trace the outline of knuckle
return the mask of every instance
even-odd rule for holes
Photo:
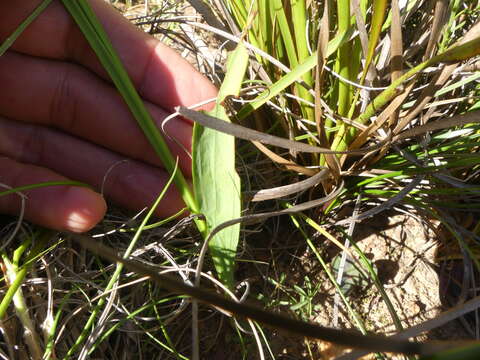
[[[33,126],[26,126],[23,132],[23,135],[18,139],[19,143],[19,150],[17,159],[23,162],[34,164],[40,164],[44,156],[45,140],[45,129],[41,127]]]
[[[72,84],[73,70],[71,65],[67,64],[62,64],[62,65],[57,73],[57,80],[55,85],[55,89],[51,98],[49,113],[50,117],[49,122],[50,126],[69,128],[74,123],[75,109],[75,96],[73,96]]]

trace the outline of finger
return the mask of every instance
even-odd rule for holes
[[[18,123],[0,118],[0,154],[21,162],[48,168],[57,173],[72,179],[78,180],[91,185],[99,192],[102,188],[104,194],[115,202],[124,207],[134,210],[138,210],[151,206],[169,178],[164,170],[134,160],[130,160],[108,150],[60,132],[51,129]],[[156,214],[163,217],[168,216],[180,210],[184,206],[179,194],[172,184],[157,210]]]
[[[112,86],[80,66],[50,60],[38,59],[16,53],[8,53],[0,58],[0,82],[2,86],[2,96],[0,96],[0,114],[8,118],[48,126],[53,126],[125,155],[130,158],[137,159],[157,165],[161,164],[159,159],[132,116],[127,106]],[[166,139],[174,157],[178,157],[181,170],[188,177],[191,173],[191,162],[188,154],[191,144],[192,126],[179,118],[174,118],[165,125]],[[159,127],[166,114],[161,108],[150,103],[145,104]]]
[[[90,0],[91,5],[103,25],[137,89],[145,99],[171,110],[178,105],[189,106],[209,98],[216,96],[216,90],[208,80],[195,70],[177,53],[150,36],[137,29],[102,0]],[[26,30],[13,45],[13,49],[26,54],[42,57],[65,60],[73,60],[92,70],[107,80],[108,77],[94,54],[60,1],[55,1]],[[15,28],[23,21],[40,2],[40,0],[24,0],[20,3],[9,1],[0,1],[0,13],[2,17],[0,24],[0,42],[12,33]]]
[[[63,231],[84,232],[89,230],[103,218],[106,210],[106,205],[101,195],[87,188],[68,186],[53,186],[29,190],[22,193],[26,195],[25,211],[24,215],[27,220],[46,227]],[[20,163],[4,157],[0,157],[0,182],[14,188],[20,186],[49,181],[63,181],[68,179],[47,169],[31,165]],[[0,197],[0,212],[18,215],[21,208],[21,200],[17,193]]]

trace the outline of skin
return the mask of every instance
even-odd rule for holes
[[[167,174],[92,51],[80,32],[60,2],[56,0],[47,8],[0,59],[0,82],[1,86],[0,107],[0,183],[13,187],[41,182],[71,179],[89,183],[95,190],[66,186],[47,187],[24,192],[27,197],[25,219],[52,229],[80,232],[88,231],[104,217],[106,210],[104,195],[118,204],[136,211],[152,203],[168,179]],[[90,0],[91,5],[102,23],[137,89],[156,123],[160,125],[165,117],[178,105],[188,106],[216,96],[216,88],[174,51],[136,28],[102,0]],[[192,124],[177,117],[165,126],[169,146],[174,156],[178,156],[180,167],[186,176],[191,176],[191,163],[188,154],[171,139],[176,138],[186,149],[190,149]],[[31,12],[41,1],[24,0],[20,2],[0,1],[0,42],[4,40]],[[169,216],[184,206],[177,191],[172,186],[157,210],[157,216]],[[0,196],[0,213],[18,214],[21,203],[18,195]],[[103,184],[103,194],[98,193]]]

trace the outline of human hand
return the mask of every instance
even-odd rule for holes
[[[98,192],[105,178],[104,194],[118,204],[136,210],[151,205],[169,177],[157,157],[83,36],[61,3],[57,1],[52,3],[26,30],[0,60],[0,183],[13,187],[48,181],[77,180],[90,184]],[[147,107],[158,126],[176,105],[188,106],[216,96],[216,88],[175,52],[137,29],[102,0],[90,0],[91,5],[102,23],[138,91],[145,101]],[[89,230],[104,217],[106,206],[102,195],[87,188],[67,186],[53,186],[24,191],[27,196],[25,216],[28,220],[53,229],[81,232]],[[0,2],[0,44],[22,22],[41,1],[37,0]],[[190,150],[192,124],[177,117],[165,126],[166,133]],[[185,206],[173,185],[159,207],[157,215],[168,216]],[[184,150],[171,139],[165,137],[174,157],[178,156],[180,168],[186,176],[191,176],[191,162]],[[18,214],[21,204],[20,198],[14,194],[0,197],[0,213]]]

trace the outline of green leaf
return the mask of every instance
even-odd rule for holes
[[[273,0],[272,4],[278,24],[279,29],[281,34],[288,58],[290,65],[293,67],[297,66],[298,62],[297,54],[295,48],[295,43],[292,36],[282,0]]]
[[[372,61],[380,36],[382,30],[382,26],[386,15],[387,1],[385,0],[375,0],[373,4],[373,12],[372,17],[371,28],[369,38],[368,54],[367,54],[364,68],[360,83],[363,84],[365,78],[369,67]]]
[[[361,271],[357,268],[355,263],[351,259],[347,258],[344,261],[342,273],[343,273],[342,280],[339,286],[342,291],[345,295],[349,295],[354,288],[364,288],[369,285],[368,281],[363,275]],[[340,270],[341,266],[341,262],[342,256],[337,254],[332,261],[332,269],[337,275]],[[375,264],[371,264],[373,265],[375,271]]]
[[[231,54],[228,58],[226,66],[227,72],[217,97],[217,104],[223,104],[224,100],[229,96],[238,96],[240,91],[242,82],[247,68],[249,56],[248,52],[243,42],[239,42],[235,50]]]
[[[193,184],[200,211],[206,218],[208,232],[224,222],[240,217],[241,205],[241,190],[240,179],[235,169],[235,140],[233,136],[221,133],[215,130],[206,128],[196,123],[194,127],[193,140]],[[221,231],[212,238],[209,244],[209,250],[219,277],[221,281],[231,288],[234,284],[234,275],[235,259],[239,236],[240,225],[236,224]],[[221,119],[230,123],[230,121],[222,104],[228,96],[237,96],[248,64],[248,53],[243,44],[239,43],[236,49],[229,57],[227,64],[227,74],[220,90],[215,108],[207,114]]]
[[[480,36],[478,36],[469,41],[463,42],[461,44],[452,46],[443,53],[436,56],[430,60],[429,65],[434,65],[441,62],[448,63],[461,61],[469,59],[480,54]]]

